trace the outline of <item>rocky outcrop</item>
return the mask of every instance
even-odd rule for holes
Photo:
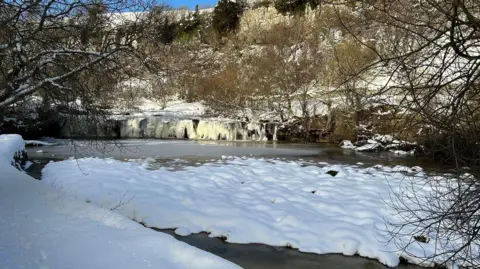
[[[354,143],[348,140],[345,140],[340,143],[340,146],[345,149],[353,149],[357,151],[367,152],[371,152],[388,151],[394,154],[399,155],[417,155],[422,154],[424,150],[422,146],[415,142],[411,142],[398,140],[394,139],[392,135],[384,135],[376,134],[371,137],[365,140],[360,140]]]
[[[270,29],[273,26],[279,23],[289,23],[293,20],[293,16],[282,15],[282,14],[278,12],[273,5],[267,7],[263,7],[263,6],[246,10],[242,16],[240,22],[238,35],[249,40],[258,36],[261,36],[265,31]],[[307,8],[303,18],[313,22],[317,15],[316,11],[309,8]]]

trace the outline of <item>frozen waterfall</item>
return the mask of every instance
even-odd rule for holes
[[[211,140],[245,140],[264,141],[277,139],[277,123],[250,123],[238,121],[212,118],[203,119],[203,118],[192,119],[178,118],[170,118],[150,116],[151,117],[128,117],[116,120],[110,120],[101,125],[101,131],[84,131],[92,128],[84,128],[78,129],[74,127],[86,125],[85,120],[80,117],[73,121],[68,119],[62,130],[62,134],[67,137],[84,136],[96,136],[126,138],[161,138]]]
[[[120,121],[120,137],[125,138],[166,138],[212,140],[258,140],[262,141],[271,140],[276,140],[276,132],[277,128],[276,124],[270,123],[248,123],[236,121],[223,121],[216,119],[167,119],[159,117],[148,117],[144,118],[131,118]]]

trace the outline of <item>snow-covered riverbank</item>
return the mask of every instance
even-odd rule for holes
[[[142,268],[191,268],[208,269],[241,268],[220,258],[176,240],[170,236],[150,230],[115,212],[77,200],[51,187],[33,179],[11,165],[14,154],[24,149],[24,140],[19,135],[0,135],[0,268],[18,269],[29,268],[76,268],[80,269],[111,268],[121,269]]]
[[[176,233],[182,235],[207,231],[212,236],[226,238],[227,242],[238,243],[262,243],[275,246],[286,246],[297,248],[301,251],[321,254],[330,253],[355,254],[376,259],[389,266],[397,266],[401,256],[413,263],[421,263],[421,257],[427,257],[435,253],[437,245],[434,236],[428,243],[414,242],[408,247],[409,254],[399,251],[386,232],[386,221],[397,221],[388,205],[391,191],[398,190],[407,182],[421,192],[431,191],[423,179],[427,175],[418,167],[390,167],[378,166],[367,168],[351,165],[333,165],[300,161],[286,161],[274,159],[232,158],[226,158],[197,167],[187,167],[179,171],[171,171],[166,168],[151,171],[148,161],[123,162],[115,160],[91,158],[50,163],[43,170],[42,182],[55,187],[77,198],[117,211],[150,227],[163,228],[177,228]],[[412,234],[408,234],[404,240],[411,241]]]

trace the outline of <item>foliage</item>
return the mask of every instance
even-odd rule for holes
[[[104,1],[100,4],[95,1],[74,1],[66,3],[53,1],[23,1],[21,2],[0,2],[0,19],[2,26],[0,30],[0,108],[9,106],[41,90],[48,90],[55,94],[65,92],[75,95],[77,89],[68,87],[68,80],[79,74],[91,71],[96,67],[106,64],[110,67],[115,66],[115,58],[123,51],[131,49],[135,40],[140,34],[140,27],[133,21],[120,25],[112,25],[107,23],[115,10],[125,8],[117,1]],[[118,32],[123,35],[117,38]]]
[[[214,9],[212,23],[213,28],[222,36],[237,30],[240,21],[240,17],[246,7],[246,5],[240,1],[224,0],[220,0]]]
[[[157,42],[163,44],[170,44],[175,40],[176,36],[177,27],[177,23],[168,16],[165,15],[166,6],[159,5],[152,8],[150,16],[152,20],[151,30],[154,40],[150,40],[150,42]]]
[[[129,78],[129,66],[133,66],[138,58],[134,52],[138,48],[137,43],[144,35],[150,20],[141,13],[131,13],[137,16],[127,18],[117,12],[127,9],[134,11],[143,11],[146,7],[126,1],[109,0],[61,1],[53,0],[41,1],[0,1],[0,8],[0,90],[0,115],[7,115],[12,112],[14,116],[24,113],[19,107],[23,104],[29,104],[28,111],[37,111],[39,121],[43,120],[43,115],[66,115],[71,116],[81,114],[93,120],[86,121],[86,125],[97,125],[117,98],[116,87],[120,80]]]
[[[182,41],[188,41],[192,39],[198,32],[202,24],[201,18],[198,9],[198,5],[195,13],[187,15],[187,16],[182,18],[177,24],[177,35],[176,39]]]
[[[173,42],[176,38],[177,34],[177,25],[176,23],[171,21],[171,19],[167,16],[165,16],[162,22],[156,24],[156,33],[155,33],[157,41],[163,44],[169,44]]]
[[[154,23],[153,32],[156,37],[156,41],[162,44],[170,44],[175,41],[186,42],[190,41],[198,34],[202,27],[202,26],[206,24],[205,19],[200,13],[198,5],[197,5],[194,12],[192,12],[185,10],[186,14],[179,19],[172,18],[172,16],[166,15],[163,11],[163,6],[157,6],[152,12],[152,16],[154,19]],[[160,11],[158,15],[156,14]]]

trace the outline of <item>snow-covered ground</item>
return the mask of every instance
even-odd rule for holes
[[[189,103],[180,101],[173,101],[168,103],[166,107],[163,107],[157,103],[151,100],[142,97],[136,107],[137,109],[133,111],[118,109],[111,111],[113,115],[118,114],[124,114],[127,112],[129,112],[128,118],[137,117],[160,116],[174,118],[181,118],[200,117],[204,115],[207,108],[202,104],[198,102]],[[125,118],[125,115],[121,116]],[[119,116],[113,116],[115,118]]]
[[[15,153],[24,148],[24,142],[19,135],[0,135],[0,268],[12,269],[29,268],[76,268],[80,269],[111,268],[121,269],[142,268],[197,268],[208,269],[241,268],[220,258],[176,240],[171,236],[153,231],[142,226],[115,212],[82,201],[76,200],[28,176],[15,168],[10,164]]]
[[[40,146],[52,146],[57,144],[55,143],[54,143],[38,140],[26,140],[24,141],[25,145]]]
[[[419,264],[421,260],[398,251],[396,245],[387,241],[391,238],[385,231],[386,220],[396,222],[387,204],[391,198],[390,193],[404,185],[406,174],[413,180],[408,182],[420,192],[430,191],[422,179],[427,175],[418,167],[389,167],[379,166],[364,168],[357,165],[333,165],[300,161],[286,161],[275,159],[264,159],[225,157],[223,159],[196,167],[187,167],[179,171],[171,171],[166,168],[152,170],[148,162],[121,162],[116,160],[90,158],[49,163],[42,171],[42,182],[80,199],[117,211],[148,226],[160,228],[176,228],[176,234],[183,235],[205,231],[216,237],[225,237],[229,243],[262,243],[275,246],[290,246],[301,251],[322,254],[327,253],[358,254],[362,256],[376,259],[389,266],[398,266],[400,256]],[[435,239],[427,243],[414,242],[408,247],[408,251],[418,257],[430,256],[435,250]],[[411,235],[404,240],[411,241]]]

